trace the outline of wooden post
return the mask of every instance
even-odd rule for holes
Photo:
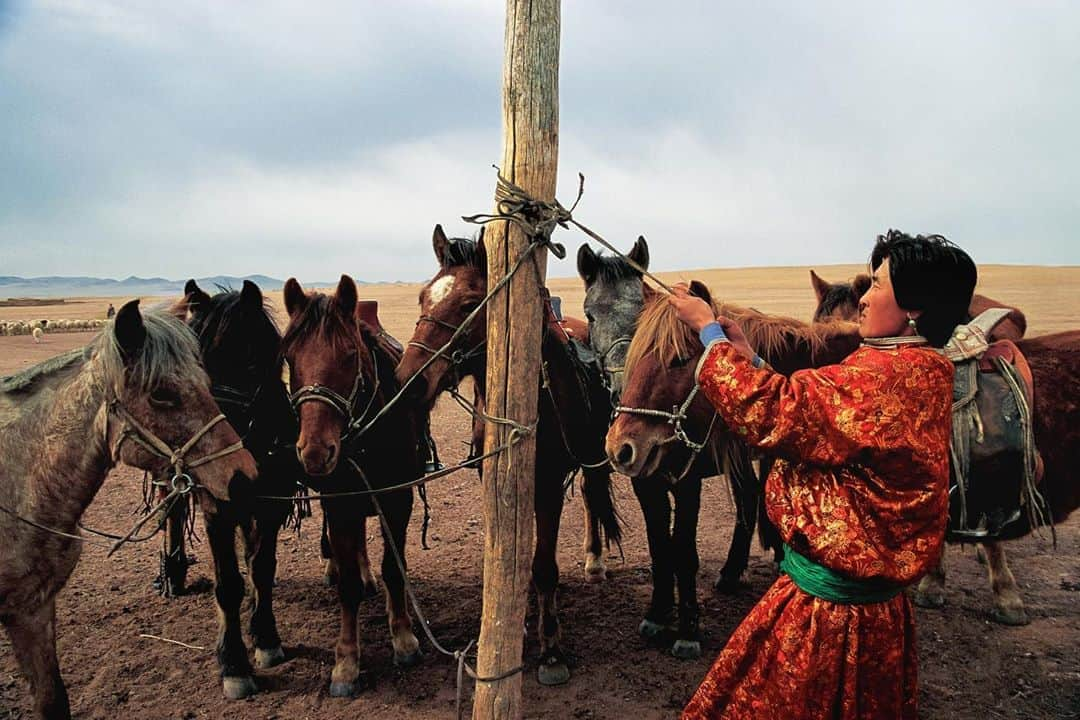
[[[483,497],[485,537],[483,605],[477,671],[481,677],[494,677],[521,665],[534,539],[534,502],[535,436],[529,436],[507,451],[483,462]],[[560,0],[507,0],[503,76],[503,175],[537,199],[551,201],[555,197],[558,149],[558,89]],[[537,418],[542,318],[540,287],[546,277],[546,249],[539,249],[535,258],[538,274],[528,259],[506,287],[493,298],[487,308],[487,337],[486,412],[511,419],[523,425],[533,425]],[[516,720],[522,717],[521,692],[523,675],[519,672],[503,680],[477,683],[473,711],[474,720]],[[532,241],[516,226],[504,221],[490,224],[485,232],[489,288],[504,276]],[[488,423],[485,434],[486,450],[507,442],[510,428]]]

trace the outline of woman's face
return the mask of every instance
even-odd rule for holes
[[[898,306],[891,282],[889,261],[886,257],[873,273],[871,286],[859,301],[859,332],[863,338],[887,337],[913,334],[913,330],[908,323],[908,313]],[[918,313],[912,312],[911,317],[917,317]]]

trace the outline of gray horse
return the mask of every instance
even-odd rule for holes
[[[0,547],[0,622],[9,634],[18,664],[30,681],[37,718],[70,719],[69,699],[59,671],[55,640],[55,599],[72,572],[82,551],[77,523],[114,464],[123,463],[160,475],[171,469],[174,486],[206,491],[223,500],[250,493],[250,482],[256,475],[256,465],[214,403],[194,335],[178,320],[166,314],[140,314],[137,300],[126,304],[86,350],[75,350],[0,381]]]
[[[723,447],[721,452],[694,452],[689,441],[685,469],[680,477],[632,477],[633,488],[645,518],[653,581],[652,599],[638,630],[645,638],[656,642],[669,640],[673,623],[677,621],[672,652],[676,657],[693,658],[700,655],[699,610],[696,595],[696,576],[699,566],[696,540],[702,479],[724,473],[730,478],[736,506],[737,520],[727,558],[715,585],[716,590],[734,593],[747,566],[751,540],[756,523],[760,485],[752,467],[747,448],[728,437],[709,447]],[[652,289],[644,284],[642,273],[621,257],[598,255],[585,243],[577,254],[577,269],[586,286],[584,309],[590,326],[589,339],[611,393],[613,407],[617,405],[622,389],[625,360],[638,317]],[[649,253],[645,237],[639,237],[627,256],[643,269],[648,269]],[[688,435],[708,441],[713,435],[712,428],[686,428]],[[676,616],[675,592],[678,587],[678,607]]]

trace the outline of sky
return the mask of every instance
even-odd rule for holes
[[[500,146],[504,4],[498,0],[295,1],[0,0],[0,275],[191,276],[257,274],[325,281],[345,272],[365,281],[419,280],[433,275],[432,227],[440,222],[451,236],[473,232],[459,217],[490,210]],[[657,269],[865,262],[875,236],[889,228],[947,235],[981,263],[1080,264],[1080,32],[1080,3],[988,0],[884,3],[562,0],[559,199],[571,203],[580,171],[587,179],[577,218],[624,250],[644,233]],[[574,275],[573,254],[586,239],[577,232],[557,232],[571,254],[548,265],[550,276]]]

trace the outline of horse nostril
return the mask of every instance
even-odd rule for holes
[[[616,461],[623,466],[627,466],[632,463],[634,456],[634,449],[632,445],[628,443],[624,443],[620,448],[616,456]]]
[[[336,444],[331,444],[328,448],[326,462],[325,464],[328,466],[334,462],[337,450]]]

